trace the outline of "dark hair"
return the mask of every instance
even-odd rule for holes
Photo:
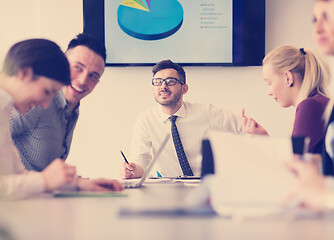
[[[89,35],[84,33],[80,33],[75,38],[71,40],[68,46],[67,51],[74,48],[78,46],[85,46],[103,58],[104,62],[106,62],[106,49],[104,45],[93,37]]]
[[[17,75],[20,70],[26,67],[31,67],[33,71],[34,75],[47,77],[60,82],[65,85],[69,85],[71,81],[70,78],[70,73],[69,64],[64,54],[60,48],[57,44],[49,40],[45,39],[29,39],[17,43],[12,46],[7,53],[4,62],[3,67],[3,71],[6,75],[11,76]]]
[[[159,71],[165,69],[172,69],[176,70],[180,79],[183,83],[184,85],[186,82],[186,75],[184,70],[183,67],[176,63],[175,63],[168,59],[169,60],[163,60],[159,62],[154,66],[152,70],[153,76]]]

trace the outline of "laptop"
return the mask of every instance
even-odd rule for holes
[[[277,213],[283,210],[280,204],[282,199],[296,183],[296,179],[292,172],[285,167],[284,162],[292,159],[293,154],[291,141],[290,137],[281,138],[267,137],[263,137],[235,136],[218,132],[211,133],[210,141],[215,162],[213,179],[210,185],[211,202],[213,207],[219,214],[227,216],[254,215],[262,215]]]
[[[159,158],[159,157],[161,153],[165,147],[167,143],[170,138],[170,134],[168,133],[164,139],[161,145],[157,151],[149,165],[145,171],[140,179],[130,179],[128,180],[126,179],[122,181],[124,187],[127,188],[140,188],[146,180],[148,177],[152,169]]]

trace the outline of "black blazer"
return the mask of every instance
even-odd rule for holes
[[[323,142],[322,158],[323,170],[323,174],[327,176],[334,176],[334,170],[333,161],[328,154],[326,150],[325,143],[325,139]],[[328,127],[333,121],[334,123],[334,107],[333,109],[330,116],[326,129],[326,135],[327,133]]]

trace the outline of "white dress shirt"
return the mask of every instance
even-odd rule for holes
[[[30,172],[26,171],[22,163],[18,152],[13,142],[11,135],[9,122],[11,111],[13,107],[13,100],[11,96],[0,87],[0,193],[3,197],[15,199],[19,198],[23,198],[33,194],[39,193],[44,191],[45,187],[44,180],[41,173],[34,172]]]
[[[242,133],[240,117],[219,107],[207,104],[193,103],[184,102],[180,109],[174,115],[178,116],[176,123],[178,130],[188,161],[195,176],[201,175],[201,144],[203,139],[207,138],[209,130],[216,130],[238,134]],[[130,161],[139,165],[146,169],[154,154],[156,153],[166,135],[171,133],[171,124],[168,118],[170,116],[163,112],[160,106],[149,109],[139,115],[135,123],[131,147],[131,156]],[[175,177],[183,175],[175,149],[172,137],[170,139],[161,154],[156,164],[156,168],[163,177]]]

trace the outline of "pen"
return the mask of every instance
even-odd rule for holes
[[[122,151],[123,150],[120,151],[126,163],[129,164],[128,160],[127,159]]]
[[[120,151],[123,157],[125,162],[129,165],[130,165],[127,159],[122,151],[123,150]],[[130,171],[134,176],[134,173],[131,169]]]

